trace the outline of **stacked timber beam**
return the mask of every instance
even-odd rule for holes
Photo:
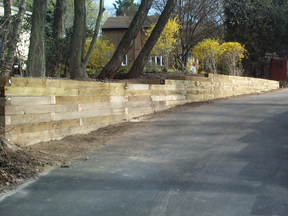
[[[191,76],[171,77],[165,81],[165,84],[137,84],[115,83],[92,82],[54,79],[44,79],[24,78],[6,77],[0,79],[1,94],[0,101],[0,124],[5,127],[6,132],[5,136],[6,140],[14,144],[27,145],[42,141],[47,141],[53,139],[58,139],[70,135],[82,133],[87,133],[110,124],[116,123],[158,111],[167,109],[174,106],[194,101],[200,101],[237,95],[266,91],[279,88],[279,83],[275,81],[242,77],[211,75],[208,77],[199,77]],[[154,81],[150,83],[158,83]]]

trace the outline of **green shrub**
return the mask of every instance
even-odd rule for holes
[[[118,72],[127,72],[128,70],[128,68],[126,67],[122,67],[118,69]]]
[[[182,71],[177,69],[176,70],[172,69],[168,69],[168,72],[173,73],[181,73],[186,71]]]
[[[86,71],[89,76],[93,76],[95,73],[95,71],[94,70],[90,68],[86,68]]]
[[[159,72],[160,70],[156,67],[152,67],[151,70],[153,72]]]

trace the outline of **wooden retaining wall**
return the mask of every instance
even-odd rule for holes
[[[247,94],[258,92],[267,91],[279,88],[279,82],[261,79],[215,75],[211,75],[208,77],[197,77],[189,76],[183,77],[172,77],[166,80],[164,84],[137,84],[115,83],[91,82],[68,80],[42,79],[6,77],[0,79],[0,124],[5,127],[6,132],[5,135],[6,140],[14,144],[27,145],[42,141],[47,141],[53,139],[59,139],[68,135],[83,133],[87,133],[110,124],[132,119],[132,118],[162,110],[181,104],[194,101],[208,100],[236,95]]]

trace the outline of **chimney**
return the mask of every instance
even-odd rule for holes
[[[13,6],[14,0],[9,0],[11,6]]]

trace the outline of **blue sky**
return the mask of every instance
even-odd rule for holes
[[[115,0],[104,0],[104,5],[106,10],[110,12],[110,10],[113,14],[114,12],[114,8],[113,3],[115,3]]]

